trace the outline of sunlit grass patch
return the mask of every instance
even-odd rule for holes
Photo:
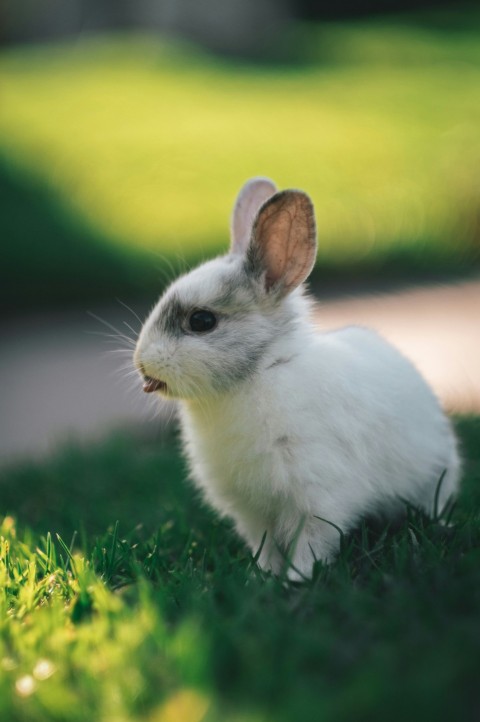
[[[228,215],[239,186],[249,175],[270,175],[282,187],[301,187],[310,193],[317,207],[321,260],[351,264],[369,257],[382,257],[392,250],[412,252],[412,260],[433,254],[446,260],[461,257],[467,266],[478,255],[476,221],[479,206],[480,128],[480,20],[472,11],[470,29],[448,35],[433,28],[376,21],[342,26],[300,26],[294,31],[305,62],[288,67],[254,66],[221,62],[195,48],[150,37],[107,37],[63,46],[15,50],[3,53],[0,151],[25,168],[44,178],[67,206],[112,242],[138,249],[188,257],[217,250],[228,243]]]
[[[72,720],[143,719],[142,713],[157,709],[161,720],[160,710],[187,710],[194,721],[196,712],[200,721],[210,706],[209,699],[198,688],[203,679],[203,656],[196,656],[203,644],[201,632],[193,622],[178,626],[175,632],[169,632],[148,588],[140,583],[135,605],[131,605],[108,588],[89,560],[79,553],[71,552],[62,540],[43,539],[38,542],[31,534],[19,539],[11,519],[6,517],[0,529],[0,571],[2,586],[0,605],[2,628],[0,639],[0,712],[4,720]]]

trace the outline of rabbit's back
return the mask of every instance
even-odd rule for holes
[[[347,473],[352,480],[349,489],[354,490],[353,477],[358,478],[366,495],[359,500],[361,506],[366,503],[369,492],[374,492],[367,505],[380,508],[404,499],[432,513],[436,487],[440,478],[444,474],[438,501],[442,506],[457,488],[459,473],[459,461],[455,437],[450,423],[433,392],[412,363],[374,331],[359,327],[351,327],[316,337],[316,355],[322,356],[323,378],[319,381],[323,412],[317,420],[317,425],[333,447],[344,452],[331,455],[332,463],[342,467],[335,475],[338,479]],[[329,454],[325,447],[321,453]]]

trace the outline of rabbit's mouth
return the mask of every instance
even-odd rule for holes
[[[161,391],[165,393],[167,390],[167,384],[163,381],[147,376],[144,376],[143,391],[146,393],[151,393],[157,391]]]

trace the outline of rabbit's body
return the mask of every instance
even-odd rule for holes
[[[338,549],[340,539],[337,527],[346,532],[367,515],[395,516],[409,503],[433,513],[439,480],[438,509],[456,490],[460,470],[454,434],[434,395],[411,363],[373,331],[356,327],[321,334],[310,321],[310,304],[298,287],[312,265],[294,224],[297,218],[304,222],[305,206],[285,207],[275,207],[275,197],[259,210],[254,230],[278,243],[287,213],[296,253],[283,259],[276,244],[272,258],[245,258],[245,249],[235,247],[230,255],[207,263],[176,281],[160,301],[143,328],[137,348],[137,362],[146,379],[146,390],[158,390],[180,399],[180,415],[184,441],[194,480],[217,511],[234,519],[237,528],[255,553],[261,547],[260,566],[278,572],[288,556],[292,561],[291,576],[309,576],[314,559],[329,560]],[[213,315],[216,326],[199,332],[190,328],[210,322]],[[270,219],[280,224],[271,230]]]
[[[304,327],[295,329],[290,337],[282,337],[270,348],[256,372],[233,391],[216,399],[182,402],[181,413],[183,435],[194,479],[219,513],[233,518],[239,531],[254,551],[261,548],[263,534],[267,532],[259,561],[263,567],[279,571],[293,541],[296,548],[291,550],[293,567],[308,577],[314,557],[328,561],[339,548],[339,533],[330,523],[348,532],[362,517],[379,514],[389,517],[403,512],[406,501],[432,514],[436,490],[443,471],[447,472],[441,485],[438,503],[440,509],[455,490],[459,467],[452,430],[428,386],[407,360],[371,330],[354,327],[322,335]]]

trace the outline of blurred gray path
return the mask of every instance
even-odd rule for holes
[[[115,429],[147,426],[151,432],[160,431],[165,419],[173,412],[163,413],[159,404],[142,392],[140,381],[133,370],[131,343],[125,338],[118,338],[115,332],[86,312],[54,313],[15,319],[0,325],[0,462],[30,455],[44,455],[65,441],[98,439]],[[95,309],[95,314],[118,327],[119,332],[133,338],[132,324],[141,325],[126,309],[118,304],[113,307]]]
[[[131,352],[128,341],[116,337],[113,331],[85,313],[39,315],[4,322],[0,327],[0,462],[7,462],[16,458],[46,454],[68,439],[95,440],[117,428],[148,428],[153,434],[160,433],[162,424],[171,416],[172,408],[164,410],[156,400],[142,393],[140,381],[131,370]],[[480,280],[452,286],[439,286],[379,295],[321,301],[316,316],[319,325],[325,330],[353,323],[373,326],[411,358],[433,386],[449,411],[480,413]],[[114,327],[132,338],[139,323],[129,311],[119,305],[94,311]],[[135,311],[142,317],[146,309],[135,307]]]
[[[406,290],[401,292],[338,300],[326,303],[318,310],[317,321],[322,328],[334,328],[346,325],[359,324],[373,327],[411,359],[433,387],[448,412],[453,413],[480,413],[480,281],[471,281],[455,285],[444,285]]]

